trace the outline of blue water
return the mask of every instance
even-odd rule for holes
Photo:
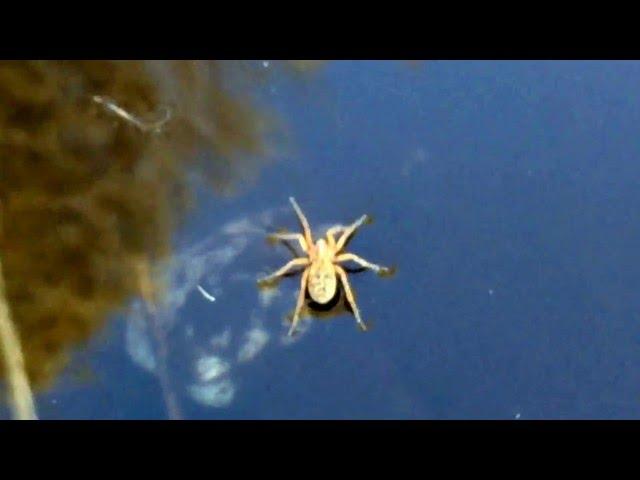
[[[306,329],[292,345],[282,340],[287,328],[282,319],[294,306],[298,279],[286,278],[270,304],[261,304],[254,277],[280,267],[288,258],[286,250],[268,246],[259,232],[238,234],[234,238],[244,246],[226,263],[212,263],[193,280],[217,298],[211,303],[185,279],[185,298],[169,313],[167,372],[183,418],[338,419],[358,418],[447,419],[640,418],[640,188],[640,62],[433,62],[414,65],[397,62],[331,62],[303,84],[274,73],[264,87],[265,102],[286,121],[292,143],[275,164],[262,168],[256,181],[228,200],[206,195],[180,235],[178,245],[183,252],[200,243],[201,253],[223,248],[229,239],[219,229],[242,218],[266,232],[280,227],[298,228],[287,198],[294,195],[314,227],[350,222],[367,212],[376,220],[359,231],[348,249],[373,262],[399,267],[394,278],[380,278],[369,271],[350,276],[364,320],[374,324],[370,332],[360,333],[352,316],[307,322]],[[85,358],[95,376],[89,383],[65,380],[37,401],[42,418],[167,418],[168,413],[158,377],[133,359],[126,340],[132,320],[123,313],[88,347]],[[220,405],[208,405],[194,394],[194,385],[218,385]],[[224,363],[217,376],[210,372],[198,380],[197,359],[213,357]],[[238,360],[251,330],[263,342],[251,359]],[[149,332],[140,332],[136,339],[149,338]]]

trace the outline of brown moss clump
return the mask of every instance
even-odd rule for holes
[[[6,300],[22,343],[28,377],[38,389],[49,385],[64,366],[71,349],[85,341],[131,296],[148,290],[148,280],[140,278],[147,265],[167,255],[171,249],[171,234],[188,204],[187,169],[199,167],[219,191],[229,191],[236,181],[255,171],[264,157],[264,138],[269,122],[250,105],[224,87],[224,64],[212,62],[67,61],[1,61],[0,66],[0,256],[6,291]],[[141,119],[153,118],[164,104],[172,107],[172,118],[160,132],[146,132],[93,101],[94,94],[106,98]],[[214,152],[195,161],[204,145]],[[4,366],[0,364],[0,376],[4,376]]]

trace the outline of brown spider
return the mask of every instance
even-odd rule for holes
[[[308,221],[293,197],[289,199],[297,215],[304,233],[276,233],[269,235],[269,239],[275,241],[297,241],[302,249],[306,253],[307,257],[296,257],[271,275],[258,280],[259,285],[266,286],[271,284],[297,266],[305,267],[302,271],[301,284],[295,309],[288,334],[292,335],[299,320],[300,312],[303,306],[306,291],[314,302],[323,305],[327,304],[336,296],[338,276],[342,284],[347,301],[353,312],[359,327],[363,330],[367,330],[367,326],[362,320],[352,291],[350,287],[345,269],[339,265],[341,262],[352,261],[367,269],[372,270],[381,275],[387,275],[392,273],[393,269],[373,264],[352,253],[347,253],[343,251],[348,241],[359,227],[366,223],[370,223],[370,218],[365,214],[349,226],[336,225],[331,227],[326,231],[325,238],[320,238],[314,243]],[[338,240],[333,236],[342,233]]]

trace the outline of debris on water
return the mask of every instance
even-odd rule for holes
[[[211,302],[215,302],[216,300],[216,298],[208,293],[206,290],[199,285],[197,285],[197,288],[204,297],[205,298]]]

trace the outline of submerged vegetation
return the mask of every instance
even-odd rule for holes
[[[151,309],[160,286],[153,279],[153,264],[171,254],[171,236],[191,202],[189,175],[195,171],[219,193],[230,193],[242,181],[252,178],[270,156],[270,139],[279,124],[252,102],[249,92],[232,88],[239,75],[248,89],[260,80],[234,62],[157,61],[0,61],[0,275],[0,322],[14,327],[14,339],[4,336],[0,345],[7,360],[0,363],[0,377],[9,380],[22,372],[36,391],[50,386],[65,366],[73,349],[87,341],[105,322],[133,296],[142,295]],[[6,381],[15,417],[29,418],[16,407],[28,393],[16,389],[14,381]],[[287,65],[294,71],[314,69],[316,65],[304,62]]]

